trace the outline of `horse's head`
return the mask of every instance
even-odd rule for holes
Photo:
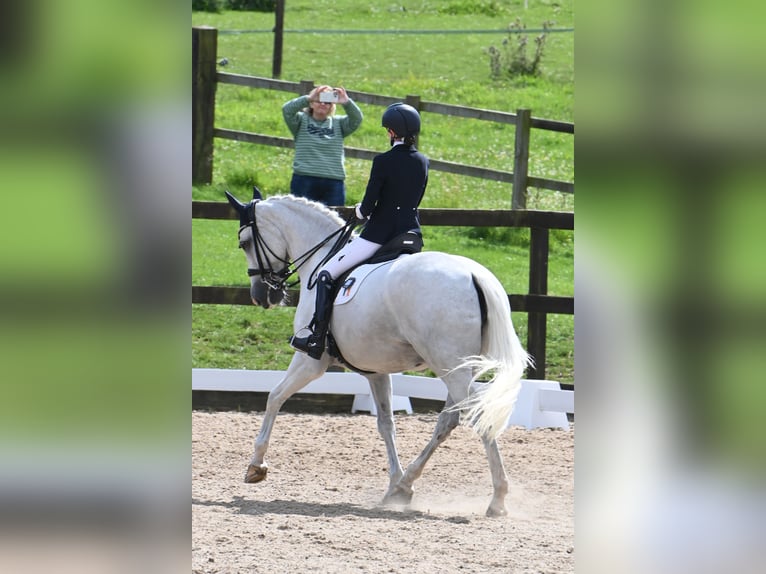
[[[262,198],[258,190],[255,186],[253,198],[247,205],[241,202],[227,191],[226,196],[229,202],[239,214],[240,221],[239,236],[239,246],[245,254],[248,264],[248,274],[250,278],[250,295],[253,303],[267,309],[280,303],[285,295],[285,280],[290,273],[285,244],[274,225],[256,217],[256,206]]]

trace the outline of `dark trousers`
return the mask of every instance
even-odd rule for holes
[[[290,186],[290,193],[295,196],[302,197],[322,203],[328,206],[341,206],[345,205],[345,185],[343,180],[339,180],[305,175],[293,174]]]

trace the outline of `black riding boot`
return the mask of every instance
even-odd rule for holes
[[[316,285],[315,313],[309,327],[313,332],[307,337],[292,336],[290,340],[291,346],[297,350],[308,354],[311,358],[319,360],[324,352],[326,335],[328,330],[331,311],[333,302],[331,296],[335,282],[327,271],[323,271],[318,274]]]

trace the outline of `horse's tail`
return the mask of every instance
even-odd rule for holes
[[[504,289],[497,279],[488,273],[473,274],[473,279],[482,307],[482,352],[480,356],[468,357],[460,367],[469,367],[474,369],[470,396],[453,407],[462,411],[464,420],[469,424],[481,435],[495,438],[505,429],[507,420],[513,410],[520,387],[525,368],[532,364],[532,359],[522,346],[512,324],[510,304]],[[486,383],[475,382],[491,372],[491,379]]]

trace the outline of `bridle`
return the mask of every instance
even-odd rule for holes
[[[252,235],[258,268],[248,268],[247,273],[249,277],[260,275],[264,283],[271,289],[277,291],[284,291],[287,279],[295,272],[290,270],[291,263],[277,255],[266,243],[258,229],[255,216],[255,206],[258,200],[253,199],[247,207],[248,222],[240,226],[238,233],[238,238],[240,237],[243,230],[249,227],[252,231]],[[269,265],[264,264],[264,259],[261,254],[269,253],[275,260],[285,264],[281,270],[276,271]],[[239,239],[239,247],[244,249],[247,243]]]
[[[288,279],[295,274],[314,254],[335,237],[337,237],[330,251],[317,265],[312,272],[310,277],[308,288],[312,289],[314,281],[310,279],[314,278],[319,268],[344,246],[350,238],[355,226],[355,218],[353,214],[343,227],[335,231],[304,253],[292,261],[283,258],[276,254],[268,245],[259,231],[255,215],[256,206],[260,199],[253,199],[247,206],[247,221],[240,226],[238,233],[238,238],[244,229],[251,228],[255,254],[258,268],[247,268],[248,277],[260,276],[262,281],[273,291],[284,291],[300,282],[299,278],[288,284]],[[283,264],[282,268],[275,271],[265,254],[270,254],[272,259]],[[239,247],[244,249],[247,242],[240,240]],[[245,221],[244,217],[241,222]]]

